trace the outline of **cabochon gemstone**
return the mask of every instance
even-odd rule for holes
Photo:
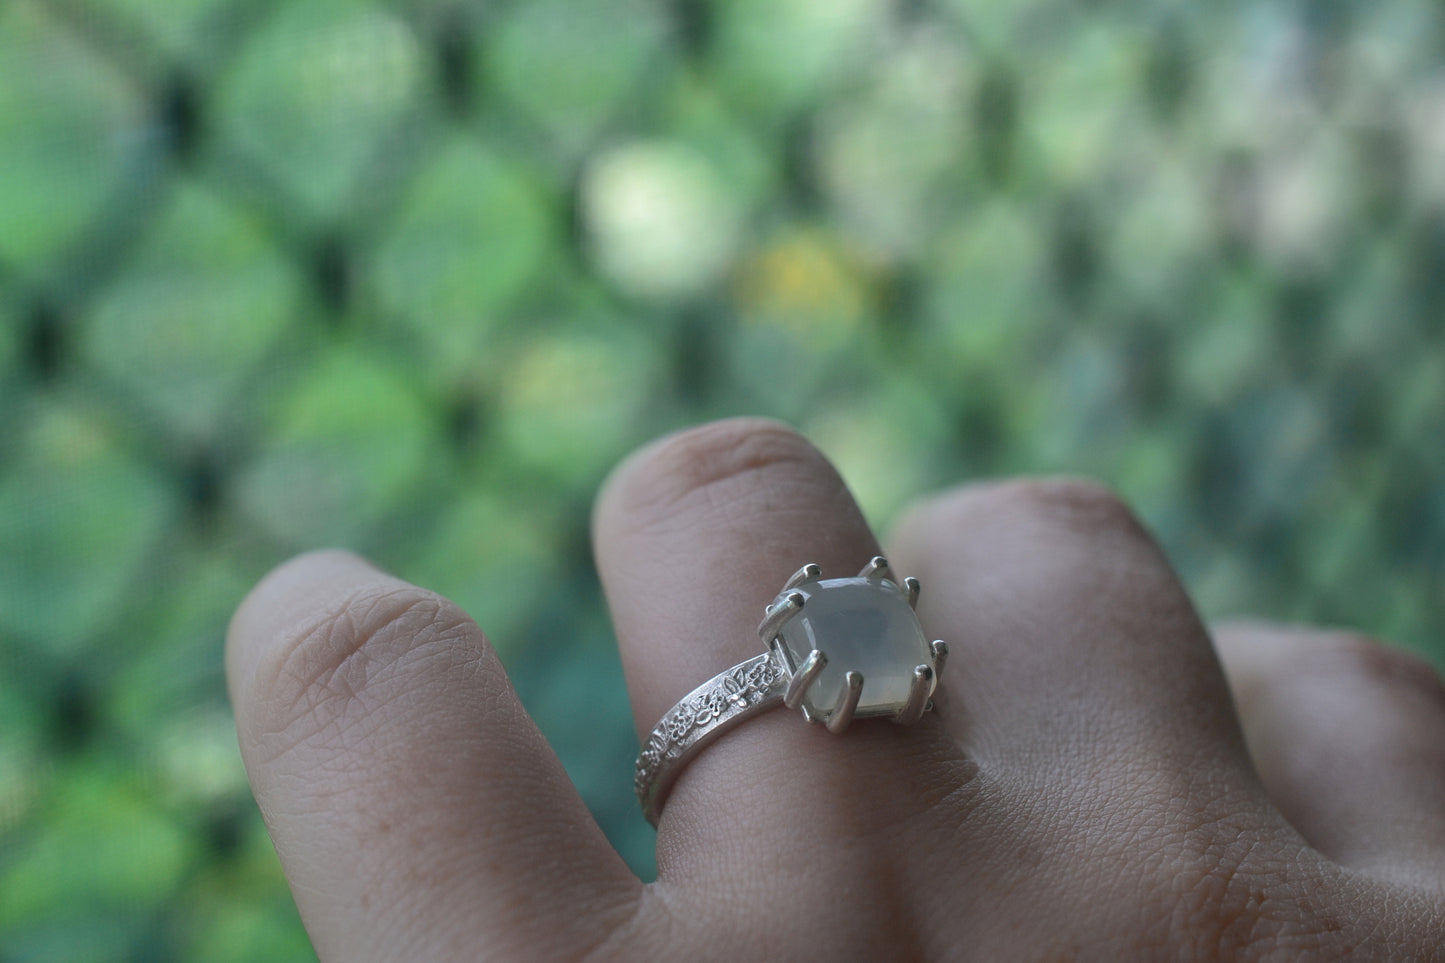
[[[785,623],[779,634],[796,670],[816,647],[828,656],[827,665],[803,696],[803,706],[814,717],[826,722],[844,688],[847,671],[860,671],[865,680],[855,717],[894,715],[906,704],[916,665],[933,665],[932,655],[921,627],[904,594],[890,580],[847,578],[806,583],[793,589],[805,596],[802,611]]]

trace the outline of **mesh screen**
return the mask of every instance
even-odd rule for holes
[[[0,0],[0,959],[306,960],[311,954],[243,777],[224,693],[220,654],[227,617],[253,580],[295,550],[339,543],[456,599],[483,624],[604,828],[641,873],[651,873],[651,836],[629,793],[635,738],[586,539],[591,493],[616,459],[657,432],[728,413],[767,413],[800,425],[835,460],[880,528],[917,494],[968,478],[1023,472],[1083,472],[1115,485],[1150,523],[1210,616],[1240,612],[1359,626],[1431,654],[1445,655],[1445,447],[1441,441],[1445,378],[1445,78],[1440,7],[1422,0],[1212,3],[1036,0],[517,0],[493,3],[228,0]],[[580,699],[606,723],[580,727],[566,710]]]

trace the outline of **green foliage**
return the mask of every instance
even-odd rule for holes
[[[915,495],[969,478],[1020,472],[1090,473],[1118,487],[1155,529],[1209,616],[1237,613],[1355,625],[1444,659],[1445,412],[1445,87],[1439,68],[1445,21],[1425,0],[1346,4],[886,0],[515,1],[11,0],[0,4],[0,698],[0,954],[7,960],[309,959],[311,953],[245,783],[225,700],[220,657],[227,617],[251,583],[295,550],[341,544],[456,599],[484,626],[605,830],[641,873],[652,872],[651,835],[629,794],[634,735],[586,538],[591,494],[615,461],[656,433],[710,417],[757,412],[794,421],[831,455],[881,528]]]

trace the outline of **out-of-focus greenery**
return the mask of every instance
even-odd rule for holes
[[[727,413],[768,413],[799,424],[832,456],[880,527],[913,495],[967,478],[1016,472],[1087,472],[1120,488],[1159,535],[1209,615],[1240,612],[1358,626],[1442,658],[1445,635],[1445,20],[1434,2],[904,0],[409,0],[2,0],[0,26],[0,959],[301,960],[311,955],[244,780],[224,695],[220,653],[228,613],[257,577],[295,550],[341,543],[456,599],[484,625],[601,823],[636,867],[650,873],[650,836],[629,794],[634,734],[586,539],[590,499],[604,472],[632,447],[663,430]]]

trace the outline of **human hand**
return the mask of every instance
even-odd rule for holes
[[[227,646],[228,675],[246,767],[311,938],[323,960],[596,960],[1445,959],[1445,688],[1420,660],[1348,634],[1242,626],[1215,634],[1219,652],[1150,536],[1109,492],[1084,482],[1029,481],[965,488],[917,506],[899,525],[888,554],[896,570],[921,578],[920,620],[952,649],[933,712],[911,728],[865,719],[836,737],[788,712],[768,712],[729,731],[685,769],[667,801],[657,835],[658,881],[642,885],[613,852],[520,703],[480,629],[452,604],[337,552],[301,556],[267,576],[236,612]],[[763,605],[797,566],[815,560],[828,575],[853,573],[880,549],[838,475],[805,440],[772,423],[739,419],[672,436],[638,453],[613,475],[594,513],[595,554],[612,611],[639,734],[695,685],[762,650],[754,631]]]

